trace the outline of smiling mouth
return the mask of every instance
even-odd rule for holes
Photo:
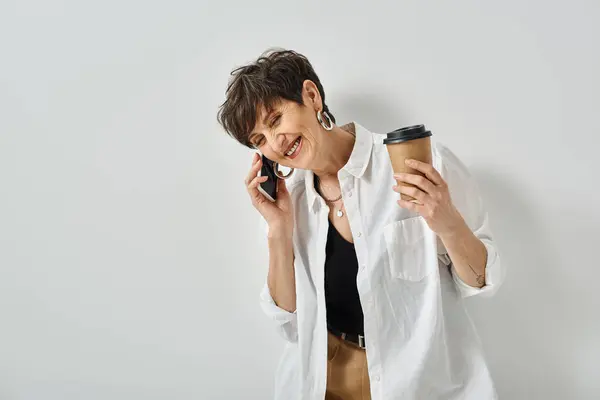
[[[300,146],[301,141],[301,137],[298,137],[294,142],[292,145],[285,154],[287,157],[291,157],[297,151]]]

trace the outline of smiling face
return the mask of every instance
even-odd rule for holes
[[[319,160],[323,156],[319,151],[319,144],[327,132],[318,121],[316,115],[318,110],[322,110],[322,101],[317,88],[313,82],[306,80],[303,85],[302,92],[303,106],[294,101],[281,100],[272,105],[271,110],[267,111],[264,107],[260,107],[257,115],[256,124],[249,137],[249,142],[269,159],[283,166],[302,169],[310,169],[319,164]]]
[[[226,91],[226,99],[220,107],[217,116],[219,122],[227,134],[246,147],[259,150],[266,157],[286,167],[324,171],[326,169],[334,169],[337,160],[331,158],[332,151],[339,150],[339,143],[332,139],[336,134],[336,127],[331,131],[326,131],[317,120],[317,111],[326,112],[330,118],[323,117],[328,124],[337,122],[326,104],[325,91],[312,65],[305,56],[292,50],[269,50],[261,55],[256,61],[233,70]]]

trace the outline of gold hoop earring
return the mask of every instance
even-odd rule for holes
[[[317,118],[319,122],[324,129],[330,132],[333,128],[333,123],[331,118],[327,112],[325,111],[321,112],[321,110],[317,111]],[[324,116],[326,120],[327,118],[327,124],[323,118]]]
[[[289,178],[293,173],[294,172],[294,168],[290,168],[290,170],[287,175],[281,175],[279,171],[279,163],[275,162],[273,162],[273,167],[275,175],[279,178],[284,180]]]

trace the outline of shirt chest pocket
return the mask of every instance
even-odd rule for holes
[[[384,227],[384,234],[385,242],[391,273],[393,277],[403,279],[409,281],[421,281],[432,273],[437,265],[437,258],[435,240],[435,235],[428,227],[425,220],[419,216],[393,222]]]

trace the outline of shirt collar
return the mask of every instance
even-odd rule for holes
[[[355,128],[355,141],[353,149],[349,159],[346,164],[338,173],[338,177],[342,178],[348,174],[360,179],[363,175],[369,163],[371,157],[373,144],[373,136],[371,132],[356,122],[352,122]],[[307,198],[309,208],[314,208],[317,203],[318,195],[314,187],[314,173],[308,170],[305,179]]]

